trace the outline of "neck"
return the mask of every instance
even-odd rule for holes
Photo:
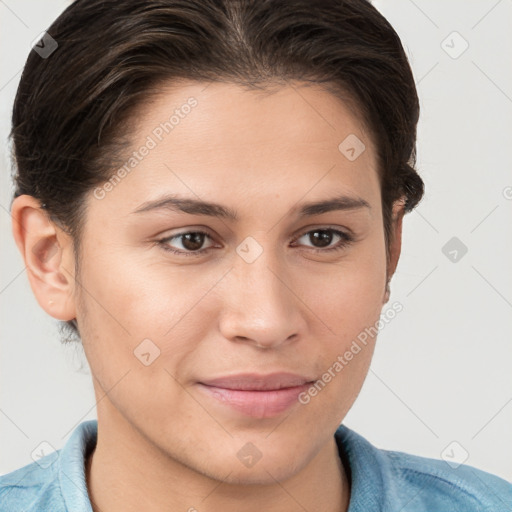
[[[98,440],[94,451],[87,457],[85,470],[88,492],[94,512],[127,512],[143,510],[150,512],[165,510],[180,510],[192,512],[211,512],[221,510],[225,512],[238,512],[242,507],[245,512],[259,512],[263,510],[270,512],[295,512],[299,509],[321,512],[347,512],[349,503],[350,489],[345,469],[340,458],[334,436],[327,446],[323,447],[317,456],[300,471],[288,479],[270,485],[244,484],[240,485],[214,480],[187,467],[174,460],[154,458],[151,450],[144,446],[140,451],[132,444],[129,449],[119,449],[123,444],[102,437],[98,428]]]

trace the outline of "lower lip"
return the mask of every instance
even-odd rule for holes
[[[269,418],[280,414],[291,407],[294,403],[298,403],[298,396],[310,387],[312,383],[307,383],[303,385],[289,388],[283,388],[278,390],[260,391],[237,390],[221,388],[198,383],[199,387],[210,396],[238,411],[246,415],[258,418]]]

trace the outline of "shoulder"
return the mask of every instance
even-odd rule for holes
[[[342,425],[336,432],[337,443],[350,467],[353,480],[352,484],[354,500],[354,508],[349,512],[359,510],[357,503],[366,504],[379,503],[377,510],[388,511],[399,509],[403,512],[418,512],[440,510],[482,512],[500,511],[512,512],[512,484],[499,477],[465,464],[449,464],[443,460],[428,458],[395,451],[380,449],[374,446],[361,436]]]
[[[90,420],[81,423],[77,426],[63,448],[41,457],[35,461],[0,477],[0,512],[66,512],[71,509],[75,512],[93,512],[88,496],[85,475],[85,458],[88,452],[95,446],[97,438],[97,420]]]
[[[60,455],[60,450],[43,457],[36,462],[31,463],[7,474],[0,476],[0,512],[51,510],[58,512],[65,512],[65,508],[60,508],[58,504],[62,502],[62,496],[60,490],[57,460]]]
[[[512,484],[494,475],[465,464],[450,466],[446,461],[412,455],[401,452],[382,450],[383,455],[388,459],[392,473],[398,481],[400,488],[416,491],[417,495],[416,502],[425,504],[431,507],[449,505],[457,510],[488,511],[512,511]]]

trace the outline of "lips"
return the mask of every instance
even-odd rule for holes
[[[289,388],[303,385],[314,380],[300,375],[286,372],[280,372],[265,375],[255,374],[241,374],[200,381],[203,384],[219,388],[238,390],[245,390],[260,391],[277,390],[285,388]]]
[[[223,407],[227,407],[239,413],[258,418],[266,418],[278,415],[282,413],[298,401],[299,394],[307,390],[314,381],[312,378],[287,372],[278,372],[264,375],[258,374],[241,374],[204,380],[198,383],[199,389],[209,397],[214,399]]]

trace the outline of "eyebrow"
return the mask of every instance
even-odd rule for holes
[[[227,219],[235,222],[239,220],[237,212],[230,208],[217,203],[182,197],[175,195],[168,195],[155,200],[145,202],[131,213],[140,213],[152,211],[166,210],[182,212],[195,215],[202,215]],[[305,217],[317,215],[333,211],[342,210],[353,210],[365,208],[371,209],[370,204],[365,200],[359,197],[354,197],[343,195],[339,195],[325,200],[300,204],[291,209],[291,214],[295,214],[299,217]]]

